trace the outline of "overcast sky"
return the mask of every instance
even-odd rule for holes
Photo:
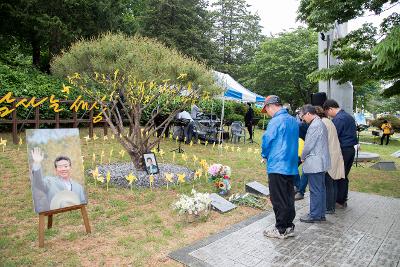
[[[261,24],[264,28],[263,29],[263,33],[267,35],[272,33],[274,34],[280,32],[284,30],[290,30],[290,28],[295,28],[302,24],[296,21],[296,12],[299,5],[300,0],[247,0],[247,3],[251,5],[250,9],[253,13],[257,11],[261,19]],[[400,4],[397,4],[396,6],[385,12],[380,16],[367,16],[349,22],[348,29],[350,31],[359,27],[365,22],[371,22],[378,26],[382,19],[382,18],[387,16],[394,12],[400,13]]]

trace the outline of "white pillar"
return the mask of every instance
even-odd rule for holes
[[[323,33],[324,37],[323,41],[319,32],[318,37],[318,51],[319,49],[318,63],[319,69],[329,68],[331,66],[338,65],[339,63],[335,57],[331,55],[330,50],[332,46],[332,42],[347,35],[347,23],[341,24],[340,25],[336,24],[332,30]],[[332,80],[328,81],[319,81],[319,92],[324,92],[328,95],[326,96],[337,101],[340,107],[350,114],[353,114],[353,87],[350,82],[346,82],[343,84],[338,84],[336,80]]]

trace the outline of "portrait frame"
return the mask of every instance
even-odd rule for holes
[[[27,129],[26,133],[29,173],[29,177],[31,184],[32,195],[34,211],[39,214],[45,212],[50,212],[66,208],[82,205],[86,205],[88,202],[84,181],[84,171],[80,146],[79,129],[75,128],[70,128],[66,129]],[[40,163],[35,163],[33,156],[34,150],[36,155],[40,156]]]
[[[143,159],[146,169],[147,174],[158,174],[159,172],[159,168],[157,160],[155,154],[150,152],[151,153],[144,153],[143,155]],[[151,161],[148,160],[150,159]]]

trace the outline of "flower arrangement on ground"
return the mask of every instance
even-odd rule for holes
[[[228,194],[231,188],[230,177],[231,173],[231,169],[229,166],[225,166],[221,164],[214,164],[209,167],[208,171],[209,175],[209,182],[213,182],[215,186],[219,191],[219,195],[224,195]]]
[[[265,210],[267,206],[266,199],[262,197],[248,193],[242,194],[237,193],[232,195],[228,200],[234,204],[255,208],[263,210]]]
[[[186,215],[187,219],[189,217],[199,217],[202,215],[207,216],[210,209],[211,199],[208,193],[199,193],[195,191],[197,190],[192,189],[191,194],[193,196],[189,196],[184,194],[180,195],[180,199],[175,203],[173,204],[173,208],[178,211],[180,215]],[[192,215],[194,216],[189,216]]]

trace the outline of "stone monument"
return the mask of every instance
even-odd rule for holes
[[[332,45],[334,41],[344,37],[347,35],[347,23],[341,24],[335,23],[332,29],[327,32],[319,33],[318,38],[318,52],[319,50],[318,62],[319,70],[328,68],[328,69],[332,66],[340,64],[340,60],[333,56],[332,57],[331,51]],[[330,80],[328,81],[319,81],[319,92],[325,92],[328,99],[333,99],[337,101],[340,107],[350,114],[353,114],[353,86],[349,81],[342,84],[338,84],[337,80]]]

